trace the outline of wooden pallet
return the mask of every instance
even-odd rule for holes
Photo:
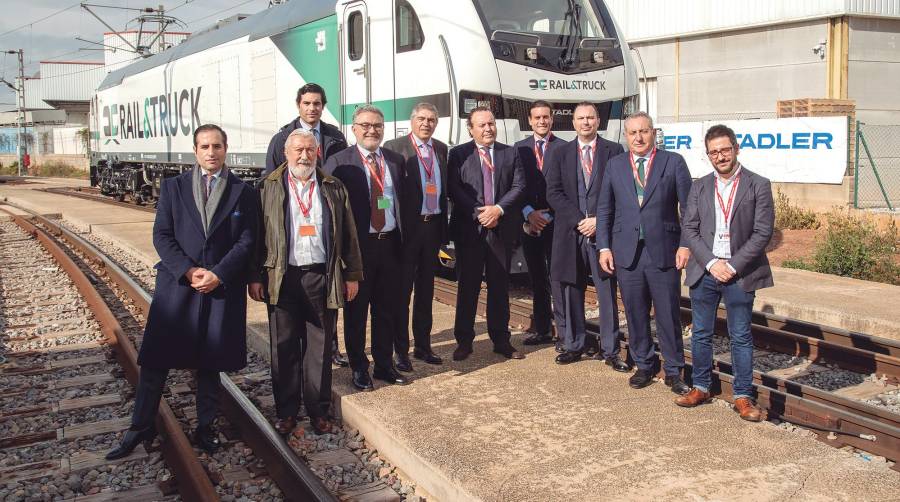
[[[776,110],[778,118],[797,117],[838,116],[855,116],[855,101],[842,99],[804,98],[799,99],[781,100],[777,102]]]

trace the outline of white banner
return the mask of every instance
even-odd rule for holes
[[[847,117],[810,117],[800,118],[669,123],[659,125],[665,137],[665,149],[682,155],[688,164],[692,177],[697,178],[712,172],[713,168],[706,155],[704,137],[708,128],[717,124],[724,124],[735,131],[740,149],[739,161],[749,169],[776,182],[841,184],[847,167],[848,157],[848,126]]]

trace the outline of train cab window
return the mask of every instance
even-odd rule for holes
[[[357,11],[350,14],[347,21],[348,26],[347,30],[348,38],[347,44],[348,50],[348,55],[351,61],[357,61],[363,57],[364,47],[364,20],[361,12]]]
[[[424,42],[424,38],[422,29],[415,11],[409,3],[405,0],[401,0],[397,2],[396,13],[396,28],[397,52],[399,53],[417,50],[421,48]]]

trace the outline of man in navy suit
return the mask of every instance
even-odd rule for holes
[[[557,149],[546,161],[547,198],[556,215],[551,266],[551,277],[562,284],[561,309],[566,317],[560,335],[565,344],[565,351],[555,358],[558,364],[568,364],[580,360],[587,344],[597,345],[597,340],[586,336],[585,323],[584,295],[589,275],[595,285],[600,312],[599,318],[601,355],[606,363],[617,371],[628,371],[630,367],[619,358],[619,336],[616,277],[600,269],[595,245],[596,225],[595,214],[597,199],[610,159],[624,151],[621,145],[601,138],[598,134],[599,120],[596,106],[588,101],[575,106],[573,123],[577,136],[575,140]]]
[[[534,134],[514,144],[524,169],[527,188],[527,197],[522,213],[525,220],[521,237],[522,247],[533,289],[533,325],[535,333],[523,341],[527,346],[553,342],[552,325],[554,320],[558,331],[565,322],[560,308],[561,289],[558,281],[551,281],[549,271],[554,231],[554,216],[546,197],[547,187],[545,179],[545,158],[566,142],[552,134],[553,116],[552,106],[547,101],[539,100],[531,104],[529,112],[529,122]]]
[[[108,453],[107,460],[127,456],[140,442],[151,441],[156,434],[154,422],[169,370],[174,368],[196,369],[198,426],[194,435],[197,446],[211,453],[220,446],[214,422],[217,413],[220,371],[236,371],[246,366],[246,290],[252,267],[251,260],[255,244],[258,200],[253,190],[224,166],[227,149],[227,134],[218,126],[207,124],[196,128],[193,139],[197,165],[180,176],[163,180],[153,228],[153,243],[161,261],[154,267],[157,271],[156,285],[139,354],[140,375],[130,427],[119,446]]]
[[[475,336],[474,325],[483,272],[487,283],[487,311],[488,333],[494,345],[494,352],[512,360],[525,357],[510,344],[509,319],[509,269],[513,245],[520,230],[522,205],[526,195],[526,187],[521,163],[515,149],[496,142],[496,125],[493,113],[487,107],[476,107],[470,112],[467,122],[474,143],[461,145],[451,150],[448,177],[449,192],[453,206],[449,230],[457,252],[458,289],[454,332],[458,345],[452,357],[457,361],[466,359],[473,352],[472,344]],[[460,153],[471,150],[467,158]]]
[[[681,371],[684,365],[684,357],[680,318],[680,272],[687,264],[691,254],[681,235],[679,210],[685,208],[692,181],[684,159],[680,155],[655,148],[656,134],[651,117],[643,111],[629,116],[624,123],[629,152],[611,159],[601,186],[597,209],[597,245],[601,267],[608,273],[616,273],[626,313],[629,349],[638,369],[628,383],[634,388],[641,388],[651,384],[655,365],[655,353],[649,325],[651,302],[654,309],[658,340],[664,360],[665,383],[676,393],[685,394],[690,390],[682,380]]]
[[[407,380],[399,374],[393,364],[394,337],[398,328],[397,315],[403,294],[403,284],[401,280],[401,238],[404,231],[402,189],[404,185],[404,157],[394,152],[380,147],[384,132],[384,116],[379,108],[365,104],[354,111],[352,130],[358,143],[329,158],[324,167],[325,172],[339,179],[347,190],[356,227],[363,264],[363,277],[356,298],[346,303],[344,311],[344,329],[345,343],[353,374],[353,385],[366,392],[374,389],[368,373],[369,360],[365,353],[366,326],[371,306],[371,350],[374,363],[373,377],[391,384],[406,384]]]

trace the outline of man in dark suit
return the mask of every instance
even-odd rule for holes
[[[524,345],[537,345],[553,342],[552,321],[555,321],[557,330],[561,329],[565,321],[561,309],[561,288],[558,281],[551,281],[549,272],[554,231],[554,216],[546,197],[547,187],[545,179],[545,158],[566,142],[552,135],[553,115],[552,107],[547,101],[539,100],[531,103],[528,121],[534,134],[514,144],[522,163],[527,187],[527,197],[522,213],[525,220],[520,237],[533,291],[533,325],[535,333],[524,340]]]
[[[396,138],[385,143],[384,148],[404,156],[405,183],[403,188],[405,236],[402,257],[403,289],[394,346],[397,355],[396,366],[398,370],[408,372],[413,370],[409,355],[409,303],[414,288],[415,292],[412,319],[414,346],[413,357],[430,364],[441,364],[442,360],[433,351],[431,346],[432,310],[435,271],[440,244],[448,242],[447,195],[447,145],[432,137],[438,122],[438,110],[432,103],[419,103],[412,110],[410,121],[412,131],[409,135]]]
[[[547,196],[556,216],[551,267],[551,277],[563,285],[561,308],[565,315],[564,328],[561,335],[565,343],[565,351],[555,358],[558,364],[568,364],[580,360],[588,342],[585,327],[584,295],[588,276],[592,277],[596,290],[600,313],[599,318],[601,355],[606,363],[618,371],[628,371],[630,367],[619,358],[619,330],[617,300],[617,285],[615,276],[600,269],[595,245],[596,225],[595,214],[597,199],[610,159],[624,151],[621,145],[604,139],[598,135],[599,119],[596,107],[592,102],[582,102],[575,108],[573,122],[577,135],[577,139],[557,149],[547,160]]]
[[[732,355],[734,408],[743,420],[762,421],[762,413],[753,400],[753,341],[750,327],[755,290],[773,286],[773,279],[765,251],[774,231],[774,204],[769,180],[750,171],[738,162],[739,147],[733,130],[723,125],[715,125],[706,132],[705,141],[708,157],[715,171],[695,181],[691,188],[683,218],[683,236],[692,253],[686,272],[685,285],[690,287],[693,324],[691,345],[693,360],[693,387],[689,393],[676,399],[678,406],[693,407],[709,400],[713,359],[712,341],[719,302],[724,298]]]
[[[340,181],[316,169],[317,144],[313,133],[298,128],[290,134],[285,145],[286,162],[263,180],[260,189],[263,220],[255,266],[259,276],[249,286],[250,298],[268,303],[272,380],[277,420],[274,427],[280,434],[289,434],[295,428],[301,397],[315,434],[332,433],[334,426],[329,416],[332,397],[331,338],[337,318],[337,309],[354,298],[364,274],[357,238],[357,231],[349,205],[348,195]]]
[[[316,83],[307,83],[298,90],[296,98],[296,104],[299,114],[298,118],[283,126],[270,140],[266,156],[266,165],[263,178],[269,174],[286,161],[284,150],[286,140],[293,130],[300,129],[309,131],[314,134],[319,145],[317,153],[317,167],[321,167],[333,155],[345,149],[347,145],[345,137],[341,131],[336,127],[321,121],[321,116],[327,101],[324,89]],[[337,342],[336,329],[332,334],[332,361],[336,366],[346,367],[348,363],[347,359],[340,353]]]
[[[394,335],[397,329],[397,315],[403,288],[397,274],[401,269],[400,259],[402,238],[404,233],[403,209],[404,159],[398,154],[380,147],[384,132],[384,115],[376,106],[364,105],[354,111],[352,129],[357,141],[356,145],[334,155],[326,162],[324,170],[342,182],[347,190],[356,227],[363,264],[364,278],[360,284],[357,297],[346,305],[344,312],[344,329],[345,343],[353,374],[353,384],[361,390],[373,390],[373,385],[368,373],[369,360],[365,353],[366,326],[371,306],[371,351],[375,367],[372,375],[377,379],[393,384],[404,384],[408,381],[397,372],[392,362]]]
[[[664,360],[665,383],[676,393],[683,394],[689,391],[681,376],[684,360],[680,315],[680,270],[686,266],[691,253],[681,237],[679,209],[685,207],[692,178],[681,155],[655,148],[656,134],[651,118],[644,112],[636,112],[623,121],[630,152],[611,159],[601,185],[597,213],[597,245],[601,267],[608,273],[615,271],[625,308],[628,327],[629,350],[638,369],[628,383],[634,388],[641,388],[651,384],[655,365],[655,353],[649,325],[651,302],[654,309],[658,340]]]
[[[107,460],[125,457],[141,442],[152,440],[155,435],[154,421],[169,370],[175,368],[197,369],[197,408],[198,424],[194,436],[197,446],[209,452],[215,451],[220,443],[213,423],[218,411],[219,371],[236,371],[246,366],[246,290],[256,235],[257,199],[253,189],[223,167],[227,149],[227,136],[220,127],[207,124],[196,128],[193,137],[197,166],[180,176],[163,180],[153,230],[154,246],[161,260],[155,267],[158,272],[138,361],[141,368],[131,425],[120,445],[108,453]]]
[[[450,163],[448,177],[449,191],[453,207],[450,224],[450,235],[455,245],[458,275],[458,288],[454,332],[458,345],[453,354],[454,361],[465,360],[472,352],[476,309],[483,273],[487,283],[487,311],[488,333],[494,345],[493,351],[513,360],[525,357],[510,344],[509,319],[509,271],[512,249],[521,225],[521,208],[527,193],[522,166],[515,149],[495,142],[496,125],[493,113],[487,107],[476,107],[471,111],[467,120],[469,132],[473,139],[473,145],[460,145],[451,151],[450,157],[458,162],[464,157],[455,150],[473,152],[460,163]]]

